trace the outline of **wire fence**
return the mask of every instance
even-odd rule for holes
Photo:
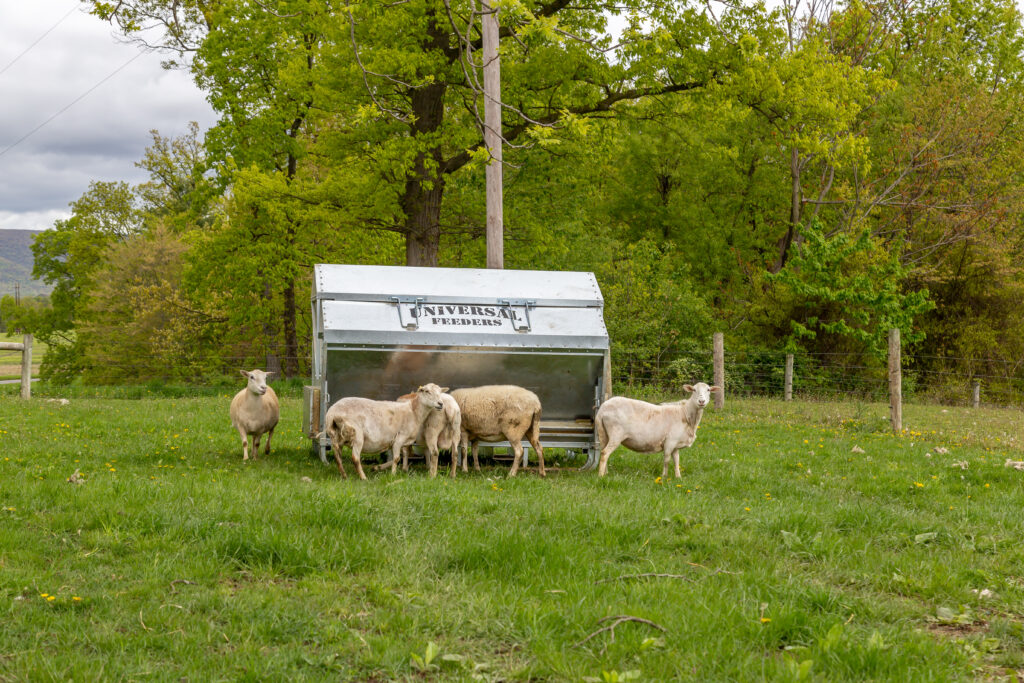
[[[902,392],[904,401],[970,406],[977,390],[981,405],[1024,406],[1024,360],[967,358],[903,354],[902,359]],[[805,353],[793,353],[791,384],[792,397],[799,399],[830,399],[843,398],[870,401],[887,401],[889,392],[887,360],[856,353]],[[700,381],[711,383],[714,376],[713,351],[664,352],[656,355],[626,350],[613,353],[612,375],[615,392],[635,395],[650,392],[682,395],[684,384]],[[786,392],[786,352],[765,350],[731,351],[726,349],[723,365],[726,395],[783,398]]]
[[[221,353],[195,351],[105,358],[80,358],[73,374],[91,384],[127,384],[165,381],[199,385],[220,383],[236,379],[238,369],[274,369],[283,377],[310,378],[313,359],[305,348],[296,355],[284,355],[257,343],[241,343]],[[1024,360],[949,357],[925,355],[902,355],[902,392],[904,401],[956,405],[971,405],[976,395],[981,405],[1024,407]],[[889,389],[886,360],[859,353],[793,353],[791,391],[793,398],[807,400],[849,399],[868,401],[887,401]],[[617,349],[612,355],[613,393],[629,395],[684,395],[684,385],[702,381],[713,383],[714,361],[712,350],[653,353]],[[786,391],[786,352],[766,350],[725,350],[723,367],[725,396],[784,398]],[[12,368],[20,363],[20,351],[0,351],[0,367]],[[55,383],[70,381],[57,373]]]

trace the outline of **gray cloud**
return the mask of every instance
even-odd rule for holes
[[[202,130],[212,125],[216,117],[186,71],[166,71],[159,65],[164,55],[143,52],[119,38],[110,26],[80,10],[80,0],[53,0],[46,2],[0,3],[0,71],[70,10],[76,10],[0,75],[0,228],[38,229],[51,226],[54,219],[68,215],[68,204],[83,194],[92,180],[141,182],[146,174],[134,166],[152,140],[150,132],[153,128],[169,138],[185,133],[190,121],[198,121]],[[8,147],[95,86],[90,93],[6,153]]]

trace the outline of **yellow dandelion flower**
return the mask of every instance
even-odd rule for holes
[[[749,511],[752,509],[749,507],[745,507],[744,509],[745,511]]]
[[[761,617],[760,620],[761,623],[764,624],[771,622],[771,619],[766,617]]]
[[[73,596],[72,599],[72,600],[76,602],[80,602],[82,599],[82,598],[77,596]]]
[[[46,599],[48,601],[53,601],[56,599],[55,596],[54,596],[50,595],[52,596],[47,596]]]
[[[923,488],[924,486],[924,484],[920,482],[916,482],[915,480],[914,485],[919,488]]]

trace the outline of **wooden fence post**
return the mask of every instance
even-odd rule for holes
[[[971,408],[978,408],[980,404],[980,392],[981,384],[979,379],[975,378],[972,383],[972,389]]]
[[[890,411],[892,428],[895,435],[902,432],[902,390],[900,329],[894,328],[889,331],[888,342],[888,368]]]
[[[714,393],[714,404],[716,409],[720,409],[724,407],[725,389],[724,352],[724,336],[722,332],[717,332],[713,334],[713,383],[721,389]]]
[[[23,337],[22,365],[21,382],[21,399],[29,399],[31,396],[31,375],[32,353],[33,335],[26,333]]]
[[[784,382],[784,401],[792,401],[792,387],[793,375],[794,355],[791,353],[786,354]]]
[[[0,350],[19,351],[22,353],[21,382],[21,398],[25,399],[29,399],[31,395],[31,358],[32,342],[33,338],[31,334],[24,335],[22,343],[6,342],[0,342]]]

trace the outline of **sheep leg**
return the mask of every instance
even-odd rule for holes
[[[243,461],[247,461],[249,458],[249,439],[247,434],[243,428],[237,428],[240,435],[243,447]]]
[[[514,455],[512,465],[507,476],[510,478],[516,476],[518,470],[521,462],[523,459],[524,452],[521,441],[518,439],[514,440],[510,440]]]
[[[393,442],[391,449],[391,473],[396,475],[399,459],[399,453],[402,451],[401,440]]]
[[[620,445],[621,439],[609,438],[608,442],[601,448],[598,470],[598,476],[601,477],[605,476],[607,472],[607,462],[612,452]]]
[[[265,450],[264,452],[266,456],[270,454],[271,445],[270,447],[271,442],[271,438],[275,429],[271,429],[267,434],[267,438]]]
[[[539,434],[532,431],[527,436],[529,442],[537,454],[538,464],[538,475],[545,478],[546,474],[544,461],[543,450],[540,444],[539,438]]]
[[[254,434],[253,437],[252,460],[256,461],[260,445],[261,438],[261,434]]]
[[[362,434],[357,433],[351,444],[351,455],[354,465],[361,480],[367,480],[361,464],[360,456],[363,445],[363,441]]]
[[[435,478],[438,472],[439,458],[439,450],[435,442],[434,444],[428,444],[427,447],[428,451],[427,458],[429,465],[429,475],[431,478]]]
[[[664,450],[663,469],[661,474],[662,478],[666,478],[668,474],[668,469],[669,463],[672,457],[673,451],[671,448],[666,447]]]
[[[468,472],[469,448],[468,433],[462,429],[459,441],[457,445],[457,451],[461,456],[463,473]]]
[[[348,477],[343,467],[342,460],[342,449],[343,447],[339,440],[332,434],[330,434],[330,438],[332,447],[332,453],[336,461],[340,475],[344,479]]]
[[[681,474],[679,461],[680,457],[680,449],[678,448],[673,451],[674,471],[674,475],[676,479],[681,479]]]
[[[456,476],[458,461],[460,457],[460,448],[459,444],[453,444],[451,450],[451,454],[450,477],[454,479]]]
[[[401,448],[402,454],[402,468],[403,472],[408,472],[408,465],[409,455],[412,448],[411,446],[405,446]]]
[[[479,463],[478,455],[479,447],[479,441],[474,441],[472,445],[472,454],[474,465],[475,471],[480,472],[481,470]]]

